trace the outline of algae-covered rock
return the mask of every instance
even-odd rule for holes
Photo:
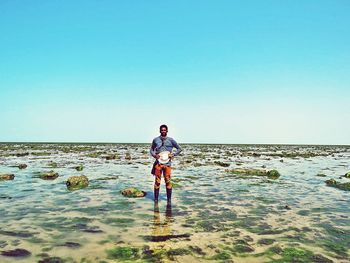
[[[344,176],[344,177],[349,178],[350,178],[350,172],[347,172]]]
[[[344,183],[340,183],[338,182],[334,179],[330,179],[325,181],[328,187],[329,186],[334,187],[339,189],[342,190],[346,191],[350,191],[350,182]]]
[[[18,167],[19,169],[23,169],[27,168],[27,164],[19,164]]]
[[[122,195],[128,197],[142,197],[146,196],[146,192],[140,190],[136,188],[126,188],[121,191]]]
[[[230,169],[224,170],[228,173],[232,174],[236,174],[241,175],[241,174],[245,175],[262,176],[266,176],[271,179],[276,179],[280,177],[280,173],[276,170],[269,170],[259,169],[241,168],[236,168],[234,169]]]
[[[15,176],[13,175],[15,174],[0,174],[0,181],[5,180],[13,180]]]
[[[84,167],[82,166],[84,165],[80,165],[75,167],[74,168],[78,171],[82,171]]]
[[[52,180],[56,179],[59,175],[58,173],[53,171],[52,169],[51,171],[47,172],[43,172],[39,174],[39,177],[44,180]]]
[[[88,186],[89,184],[88,178],[84,175],[80,175],[82,176],[73,176],[69,177],[67,181],[66,182],[67,188],[70,190],[76,190],[84,188]]]
[[[139,249],[135,247],[117,247],[115,248],[106,250],[108,260],[109,259],[114,259],[122,261],[131,260],[135,260],[139,259],[140,255],[139,254]]]
[[[219,161],[214,161],[214,164],[224,167],[229,167],[230,165],[230,163],[227,163]]]
[[[267,172],[267,177],[271,179],[276,179],[280,177],[280,173],[276,170],[271,170]]]
[[[57,166],[59,165],[55,162],[51,161],[48,163],[48,167],[55,168],[59,167]]]

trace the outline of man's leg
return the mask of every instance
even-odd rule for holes
[[[167,200],[168,204],[172,203],[171,202],[172,191],[171,176],[171,167],[169,166],[165,166],[164,171],[165,185],[166,183]]]
[[[162,168],[161,167],[158,163],[155,167],[155,175],[154,192],[154,201],[157,202],[158,202],[159,193],[161,181]]]

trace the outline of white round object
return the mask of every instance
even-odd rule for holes
[[[168,163],[170,159],[169,156],[170,152],[168,151],[164,151],[160,153],[159,152],[160,159],[159,157],[158,161],[160,164],[164,164]]]

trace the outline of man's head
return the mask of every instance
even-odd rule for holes
[[[167,125],[164,124],[160,126],[160,132],[162,137],[166,137],[167,135],[168,129]]]

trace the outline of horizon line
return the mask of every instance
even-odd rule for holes
[[[185,142],[181,142],[178,144],[186,145],[190,144],[197,145],[263,145],[280,146],[284,145],[293,146],[343,146],[350,147],[350,144],[309,144],[301,143],[303,144],[291,143],[207,143]],[[67,141],[63,142],[64,141],[58,142],[36,141],[5,141],[1,141],[0,144],[150,144],[152,143],[140,142],[71,142]]]

